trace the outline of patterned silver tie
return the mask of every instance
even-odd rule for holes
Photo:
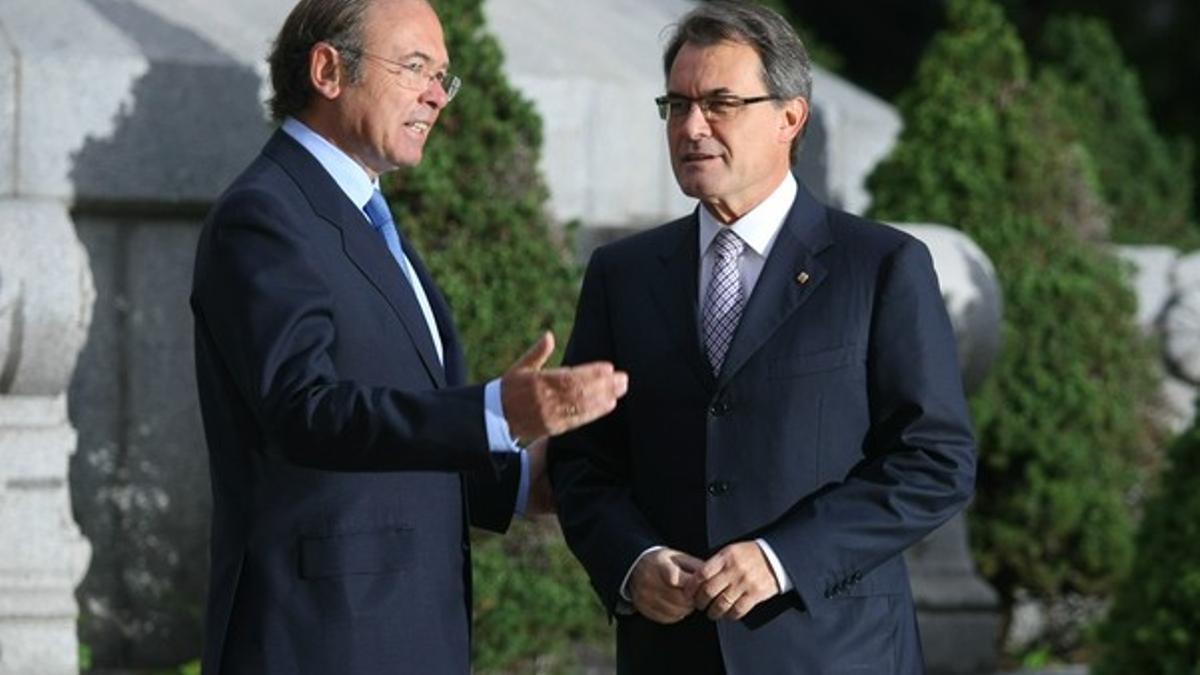
[[[714,375],[719,373],[743,309],[744,299],[738,267],[738,258],[746,245],[730,228],[723,227],[712,243],[716,258],[713,268],[713,274],[707,290],[703,314],[703,336],[706,353]]]

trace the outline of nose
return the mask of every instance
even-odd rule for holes
[[[694,139],[703,138],[711,135],[711,128],[698,102],[692,102],[686,115],[679,122],[681,131],[690,139]]]
[[[438,110],[445,108],[449,101],[449,97],[441,81],[435,78],[431,78],[429,84],[423,93],[420,99],[421,103],[431,106]]]

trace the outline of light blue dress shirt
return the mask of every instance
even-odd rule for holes
[[[363,168],[341,150],[298,120],[288,116],[280,127],[313,156],[350,200],[363,214],[365,227],[372,227],[371,221],[363,209],[379,185],[377,179],[373,181]],[[500,379],[496,378],[487,383],[484,390],[484,421],[490,450],[497,453],[520,452],[521,470],[515,512],[523,516],[527,505],[529,486],[528,457],[512,437],[503,414]],[[440,362],[444,359],[442,340],[426,293],[408,258],[401,252],[400,268],[412,286],[429,330]]]

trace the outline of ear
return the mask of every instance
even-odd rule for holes
[[[786,102],[783,108],[783,114],[780,118],[779,134],[778,139],[781,143],[789,145],[802,131],[807,123],[809,112],[809,105],[807,100],[803,98],[796,98]]]
[[[314,44],[309,53],[309,70],[310,84],[317,95],[329,100],[336,99],[340,94],[344,86],[344,71],[341,65],[341,54],[329,43],[321,41]]]

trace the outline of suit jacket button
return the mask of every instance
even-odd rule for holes
[[[707,489],[709,494],[713,496],[722,496],[728,493],[729,489],[729,484],[724,481],[714,481],[709,484]]]

